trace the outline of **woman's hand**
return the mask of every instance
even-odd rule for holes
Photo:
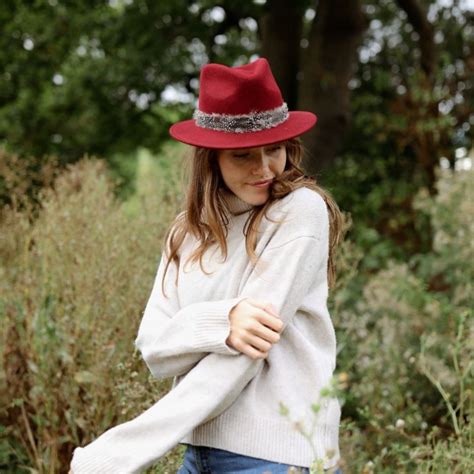
[[[226,342],[231,347],[247,355],[253,359],[266,358],[273,344],[278,342],[280,338],[280,333],[283,328],[283,323],[275,311],[271,303],[264,302],[250,298],[246,298],[233,308],[229,315],[231,326],[231,330]]]

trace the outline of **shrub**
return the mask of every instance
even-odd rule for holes
[[[0,422],[4,430],[0,453],[3,464],[17,466],[26,461],[39,472],[55,472],[69,463],[73,448],[88,443],[108,428],[136,416],[147,408],[169,388],[167,384],[153,380],[133,346],[141,315],[150,292],[160,255],[164,227],[176,213],[176,200],[169,199],[169,184],[156,177],[153,198],[143,198],[141,212],[132,212],[114,198],[112,183],[103,161],[85,158],[69,168],[40,193],[40,208],[35,219],[26,211],[7,206],[2,210],[0,302],[2,349],[2,405],[7,409]]]
[[[346,418],[342,430],[348,464],[356,471],[378,472],[474,472],[474,459],[468,456],[468,447],[472,440],[473,335],[474,329],[472,314],[473,248],[469,241],[473,228],[472,204],[474,197],[472,182],[474,172],[439,172],[436,195],[431,197],[423,189],[415,199],[416,210],[429,216],[434,231],[433,252],[415,255],[404,263],[389,258],[385,267],[369,277],[359,276],[347,287],[353,290],[335,296],[338,306],[335,316],[338,326],[340,351],[339,368],[352,375],[352,383],[347,394],[343,414]]]

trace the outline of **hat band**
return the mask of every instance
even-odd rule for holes
[[[212,130],[234,133],[244,133],[261,131],[272,128],[286,121],[289,116],[287,104],[285,102],[280,106],[270,110],[238,115],[220,114],[215,113],[209,114],[196,109],[193,115],[196,125],[200,127]]]

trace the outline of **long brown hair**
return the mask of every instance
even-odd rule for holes
[[[207,148],[195,147],[192,158],[192,167],[190,181],[186,197],[185,211],[178,214],[164,236],[164,248],[168,259],[162,281],[162,290],[164,295],[164,281],[168,267],[173,260],[179,270],[180,257],[178,252],[188,232],[193,234],[200,243],[188,259],[194,262],[198,260],[202,271],[207,274],[202,265],[202,258],[207,249],[217,241],[226,260],[227,248],[226,236],[228,220],[228,212],[222,192],[225,186],[217,161],[217,150]],[[336,282],[335,252],[342,236],[344,218],[335,201],[328,192],[316,184],[316,178],[307,176],[300,167],[305,151],[301,138],[297,137],[285,141],[287,156],[285,168],[282,174],[275,178],[270,190],[270,198],[262,205],[252,207],[245,225],[246,249],[251,262],[255,263],[257,259],[255,251],[259,226],[262,219],[273,202],[284,197],[294,190],[304,186],[319,193],[325,201],[328,209],[329,224],[328,287],[332,288]],[[177,284],[178,272],[174,283]]]

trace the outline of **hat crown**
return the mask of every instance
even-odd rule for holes
[[[275,109],[283,104],[283,99],[279,88],[272,74],[268,61],[264,58],[260,58],[252,63],[237,67],[229,67],[224,65],[211,63],[204,66],[201,71],[200,78],[199,111],[211,114],[227,114],[236,115]]]

